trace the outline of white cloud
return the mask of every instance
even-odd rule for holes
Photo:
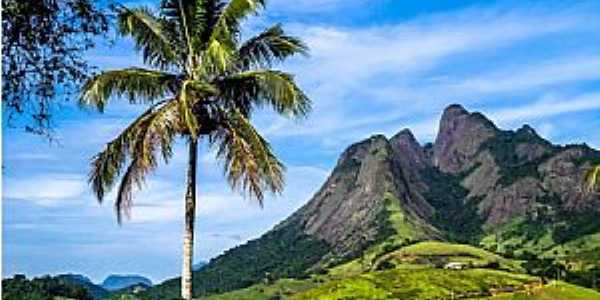
[[[578,95],[574,97],[556,96],[552,96],[548,98],[542,98],[541,100],[525,105],[515,107],[496,110],[488,114],[491,119],[501,124],[505,124],[517,121],[524,121],[528,120],[546,118],[562,114],[594,110],[600,110],[600,93]]]
[[[485,109],[479,109],[467,106],[466,109],[472,111],[479,111],[499,126],[508,129],[512,126],[519,126],[523,123],[548,119],[560,115],[585,111],[589,111],[600,110],[600,93],[592,93],[573,96],[545,96],[538,100],[522,105],[507,108]],[[433,140],[437,132],[439,124],[439,116],[435,116],[406,126],[418,137],[422,140]],[[554,125],[548,122],[544,122],[537,129],[541,135],[547,138],[551,137],[553,133],[556,129]],[[385,132],[389,135],[395,133],[398,129],[394,128]]]
[[[453,92],[457,91],[461,92],[478,93],[489,93],[511,91],[516,91],[559,84],[600,78],[600,56],[595,56],[572,57],[563,58],[559,60],[552,60],[541,62],[536,65],[520,66],[513,66],[496,71],[490,74],[481,74],[454,84],[451,83],[446,86],[442,86],[445,90]]]
[[[525,90],[533,86],[555,85],[598,77],[600,73],[600,56],[561,57],[553,58],[534,64],[529,63],[525,65],[518,61],[509,66],[499,65],[500,70],[475,76],[477,69],[468,75],[448,73],[444,67],[460,57],[465,64],[465,55],[503,51],[519,43],[569,32],[584,32],[597,24],[582,7],[573,7],[557,12],[551,12],[540,9],[487,10],[473,9],[420,18],[394,25],[365,28],[347,28],[301,25],[291,26],[292,31],[304,38],[311,48],[311,58],[291,66],[314,102],[314,110],[309,120],[299,123],[272,116],[263,128],[264,132],[271,137],[308,136],[322,137],[334,134],[362,136],[379,128],[388,128],[391,122],[398,124],[413,124],[417,118],[430,118],[442,109],[448,102],[468,102],[486,92],[496,94]],[[483,62],[475,59],[469,61],[477,63]],[[432,131],[423,126],[423,131]]]
[[[182,196],[180,201],[165,201],[161,203],[152,205],[142,204],[135,204],[131,211],[131,218],[127,221],[131,223],[167,222],[165,221],[181,220],[183,217],[183,208],[184,202]]]
[[[220,178],[210,180],[200,177],[198,182],[197,211],[199,218],[207,217],[214,221],[229,222],[261,216],[286,216],[308,200],[324,180],[329,172],[320,168],[311,166],[289,166],[287,173],[287,184],[283,196],[277,197],[267,194],[264,202],[266,207],[262,209],[253,199],[245,199],[238,193],[234,191]],[[165,222],[183,219],[184,197],[185,188],[183,184],[174,183],[171,178],[167,180],[154,178],[149,180],[142,190],[134,192],[134,205],[131,211],[131,217],[126,223],[142,223]],[[111,200],[116,197],[116,192],[112,191],[105,199]]]
[[[37,176],[34,178],[13,178],[9,177],[4,179],[3,193],[3,197],[22,200],[32,201],[40,205],[57,205],[65,201],[72,200],[83,195],[86,189],[86,181],[80,175],[60,174],[44,174],[44,176]]]

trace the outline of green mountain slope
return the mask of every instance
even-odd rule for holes
[[[556,281],[544,282],[541,278],[520,273],[523,269],[519,265],[519,261],[511,260],[472,246],[431,241],[418,243],[383,254],[379,260],[396,259],[396,265],[387,265],[385,270],[379,270],[377,265],[365,263],[362,269],[348,268],[349,265],[361,265],[360,258],[330,270],[325,274],[317,274],[305,279],[283,279],[271,282],[267,281],[247,288],[221,294],[200,298],[198,300],[229,300],[316,299],[328,300],[347,299],[483,299],[584,300],[600,299],[600,293],[592,290]],[[466,268],[462,270],[451,270],[442,268],[449,262],[463,262]]]
[[[360,277],[371,272],[428,266],[437,266],[458,259],[472,267],[492,267],[515,273],[525,272],[546,277],[558,272],[564,280],[592,287],[597,283],[596,274],[600,266],[596,253],[600,253],[600,195],[582,193],[579,183],[585,170],[600,160],[600,152],[585,145],[558,146],[546,141],[527,125],[515,131],[499,129],[482,114],[469,112],[459,105],[452,105],[443,111],[437,138],[434,143],[421,146],[407,128],[390,138],[378,135],[352,145],[343,152],[330,176],[310,201],[287,219],[259,238],[227,251],[194,274],[194,294],[201,296],[254,287],[258,285],[291,277],[304,285],[306,279],[324,273],[342,280],[350,275]],[[487,256],[480,253],[481,249],[442,245],[446,255],[413,255],[405,247],[426,240],[433,240],[466,243],[489,250]],[[144,295],[144,299],[167,299],[178,296],[179,282],[177,278],[154,287]],[[410,264],[408,259],[419,260],[419,264]],[[519,260],[529,262],[520,267]],[[456,255],[456,249],[466,252]],[[516,260],[501,259],[498,255]],[[436,248],[433,243],[425,247]]]
[[[88,292],[94,300],[101,300],[106,298],[109,296],[109,292],[101,286],[95,284],[88,278],[84,276],[75,274],[63,274],[56,277],[60,279],[71,283],[77,285],[83,286]]]
[[[394,269],[383,271],[366,273],[361,275],[329,282],[317,287],[290,297],[290,299],[321,299],[325,300],[342,299],[410,299],[418,300],[425,299],[445,299],[488,296],[494,288],[499,287],[510,289],[517,289],[529,284],[535,284],[537,279],[526,275],[513,274],[501,271],[481,269],[461,270],[424,269],[417,270]]]
[[[554,283],[545,286],[532,289],[528,291],[522,291],[511,293],[506,293],[494,296],[483,298],[479,298],[477,299],[496,300],[591,300],[600,299],[600,294],[593,290],[561,282],[553,282]]]

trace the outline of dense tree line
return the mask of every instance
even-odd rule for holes
[[[30,300],[53,300],[57,297],[61,297],[69,299],[86,300],[91,300],[93,299],[84,287],[70,283],[68,281],[55,277],[46,276],[29,280],[23,275],[16,275],[12,278],[2,280],[2,300],[21,300],[25,299]]]

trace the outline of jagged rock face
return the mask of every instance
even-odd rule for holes
[[[434,146],[433,164],[443,172],[463,176],[461,184],[470,192],[464,201],[478,201],[479,213],[483,218],[486,226],[491,227],[510,221],[512,218],[525,215],[541,205],[548,199],[559,199],[558,208],[575,210],[586,208],[598,209],[598,195],[584,195],[580,190],[581,177],[587,165],[576,162],[598,156],[598,152],[586,147],[573,147],[569,149],[553,145],[539,136],[531,126],[526,125],[514,132],[500,130],[480,113],[470,113],[460,106],[452,105],[444,111],[440,124],[440,130]]]
[[[427,190],[427,186],[420,174],[421,171],[431,166],[431,156],[426,149],[421,146],[409,129],[404,129],[389,140],[390,145],[394,154],[394,159],[402,177],[402,181],[410,195],[408,198],[413,200],[412,209],[417,212],[420,217],[429,218],[434,213],[434,209],[426,200],[423,195]]]
[[[553,150],[554,146],[550,143],[542,138],[537,134],[533,128],[528,125],[524,125],[523,127],[517,130],[515,134],[518,139],[526,140],[526,142],[519,143],[516,147],[516,154],[519,160],[524,161],[532,161],[539,158],[551,153]]]
[[[486,216],[486,223],[489,225],[495,225],[504,223],[510,221],[511,218],[524,215],[535,207],[536,201],[544,192],[536,179],[527,177],[507,187],[498,188],[489,192],[484,200],[480,203],[479,207],[482,214]]]
[[[469,113],[461,105],[452,105],[444,110],[440,123],[438,134],[434,146],[434,151],[433,164],[442,171],[448,173],[458,173],[467,169],[474,164],[473,158],[479,153],[481,145],[487,140],[495,135],[498,131],[494,124],[482,115],[477,113]]]
[[[600,160],[600,153],[587,147],[561,147],[553,145],[539,136],[528,124],[514,132],[500,130],[482,114],[469,112],[459,105],[452,105],[445,109],[440,122],[438,135],[433,145],[422,147],[411,132],[406,128],[388,140],[385,136],[377,135],[349,147],[340,157],[331,175],[311,200],[289,218],[272,230],[281,231],[290,228],[301,228],[302,234],[324,242],[332,248],[335,255],[344,257],[355,255],[377,240],[383,230],[384,225],[378,216],[385,210],[384,198],[388,193],[396,199],[408,222],[425,225],[420,229],[423,238],[437,238],[436,229],[431,226],[441,217],[453,218],[457,216],[463,219],[447,219],[444,225],[463,222],[467,223],[471,217],[481,220],[481,228],[492,227],[509,221],[513,218],[526,215],[537,208],[546,204],[547,199],[559,199],[561,209],[600,208],[598,195],[583,195],[578,187],[582,173],[589,164],[577,162],[593,156]],[[461,210],[469,210],[473,205],[477,215],[461,214]],[[445,209],[453,209],[453,213],[445,214]]]
[[[350,256],[372,243],[378,238],[383,226],[382,221],[379,216],[385,208],[384,198],[386,193],[390,193],[402,202],[401,205],[410,218],[419,218],[430,210],[424,199],[414,198],[402,174],[402,167],[396,158],[391,143],[383,136],[374,136],[369,139],[351,146],[343,153],[330,177],[319,191],[308,204],[303,207],[295,217],[303,220],[304,229],[307,234],[326,241],[334,247],[337,256]]]
[[[557,195],[560,199],[564,207],[568,209],[581,210],[589,209],[600,210],[600,196],[592,194],[585,194],[580,186],[583,179],[584,171],[593,165],[589,162],[585,162],[584,158],[589,157],[598,157],[599,153],[585,146],[577,146],[565,150],[555,155],[543,163],[537,168],[542,177],[541,186],[550,194]]]
[[[305,229],[308,234],[316,236],[336,246],[338,252],[345,252],[344,248],[351,244],[374,240],[377,228],[371,224],[380,208],[384,193],[393,179],[390,169],[389,147],[384,136],[376,136],[364,142],[354,145],[344,152],[332,174],[322,188],[308,204],[301,210],[305,221]]]
[[[458,181],[460,186],[451,189],[466,189],[467,193],[454,199],[441,195],[448,205],[474,203],[483,222],[482,227],[495,226],[509,221],[513,218],[526,215],[549,199],[559,198],[561,209],[598,209],[598,195],[584,195],[578,187],[582,175],[588,165],[576,162],[599,154],[595,150],[584,147],[572,147],[568,149],[553,145],[538,135],[528,124],[515,131],[502,131],[482,114],[469,112],[459,105],[451,105],[443,111],[438,135],[430,150],[420,145],[410,130],[404,129],[388,140],[382,136],[376,136],[352,146],[345,151],[331,177],[304,210],[307,217],[306,231],[342,248],[358,242],[351,232],[360,231],[362,240],[371,240],[377,233],[377,225],[372,222],[385,192],[391,191],[402,201],[403,208],[418,218],[429,220],[440,215],[430,203],[437,203],[438,209],[446,209],[431,191],[434,185],[449,184],[428,178],[434,169]]]
[[[402,163],[405,168],[421,169],[431,164],[430,158],[428,156],[426,150],[422,148],[412,133],[409,129],[404,129],[390,139],[390,143],[398,158]]]

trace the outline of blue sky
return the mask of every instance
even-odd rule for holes
[[[502,128],[515,129],[528,122],[543,136],[560,144],[585,142],[600,148],[600,38],[600,5],[594,1],[414,1],[372,0],[271,0],[268,11],[261,17],[248,21],[248,33],[256,32],[270,23],[282,22],[288,31],[305,39],[312,51],[309,58],[297,58],[279,67],[293,72],[314,103],[314,110],[309,119],[300,122],[280,118],[268,110],[257,115],[255,122],[288,167],[286,192],[280,197],[267,199],[264,210],[231,191],[223,181],[220,165],[203,144],[199,169],[196,260],[207,260],[228,248],[258,236],[306,202],[319,187],[346,146],[376,133],[391,135],[406,127],[411,128],[421,143],[434,139],[441,109],[452,103],[460,103],[469,109],[482,111]],[[56,131],[59,144],[53,144],[3,125],[3,277],[22,272],[31,276],[51,273],[72,272],[85,274],[98,281],[112,273],[138,273],[159,281],[178,275],[180,267],[185,152],[180,142],[175,158],[149,179],[145,190],[136,194],[132,219],[121,227],[117,226],[110,199],[101,206],[95,202],[86,183],[89,159],[122,130],[143,107],[128,106],[116,98],[105,114],[81,110],[68,103],[56,108]],[[114,47],[104,46],[88,54],[90,60],[103,69],[141,65],[130,40],[118,40]],[[131,5],[145,4],[152,5],[152,1],[130,1]]]

